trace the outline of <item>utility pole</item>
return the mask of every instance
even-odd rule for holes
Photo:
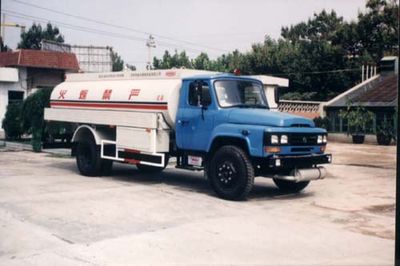
[[[146,67],[147,70],[151,70],[152,69],[151,54],[151,48],[155,48],[156,47],[154,38],[151,34],[146,42],[146,46],[148,47],[148,59]]]
[[[1,40],[3,45],[5,46],[5,27],[2,25],[1,26],[1,30],[0,28],[1,35],[0,33],[1,37]],[[5,23],[5,15],[4,13],[0,13],[1,15],[1,24],[3,24]]]
[[[21,25],[16,23],[9,23],[5,22],[5,14],[3,14],[3,19],[1,23],[1,29],[2,35],[1,33],[3,41],[5,40],[5,27],[13,27],[20,28],[21,30],[21,34],[25,32],[26,25],[25,27],[25,25]]]
[[[0,32],[0,52],[2,52],[4,45],[5,47],[3,40],[3,34],[4,33]],[[2,1],[0,0],[0,20],[1,22],[2,8]]]
[[[364,65],[362,65],[361,70],[362,74],[361,72],[362,76],[361,81],[364,82],[364,76],[365,78],[364,73]]]
[[[26,25],[22,25],[15,23],[7,23],[6,20],[6,15],[3,13],[1,13],[1,0],[0,1],[0,14],[2,15],[0,27],[0,38],[1,44],[2,42],[5,47],[5,27],[13,27],[20,28],[21,30],[21,34],[25,32]]]
[[[0,19],[1,21],[2,9],[2,1],[0,0]],[[4,41],[3,40],[2,37],[3,39],[3,33],[0,34],[1,35],[0,38],[0,42]]]

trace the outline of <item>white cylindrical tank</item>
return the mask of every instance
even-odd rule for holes
[[[180,89],[182,84],[182,78],[205,73],[209,74],[213,72],[194,70],[179,69],[177,70],[158,70],[138,72],[121,72],[101,73],[75,74],[67,75],[66,81],[55,87],[51,95],[51,108],[75,109],[112,110],[138,112],[153,112],[162,113],[166,121],[170,127],[175,128],[175,123],[178,105]],[[105,117],[108,114],[104,112]]]
[[[171,79],[167,80],[134,80],[112,81],[96,81],[66,82],[62,83],[55,87],[51,95],[51,100],[50,104],[52,108],[67,108],[106,110],[112,110],[140,112],[155,112],[162,113],[167,123],[174,128],[177,109],[178,108],[179,92],[182,81],[179,79]]]

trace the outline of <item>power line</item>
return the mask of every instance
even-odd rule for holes
[[[11,0],[17,3],[33,7],[51,12],[78,19],[86,21],[88,21],[107,26],[130,31],[142,34],[148,35],[152,35],[156,37],[176,42],[184,43],[188,45],[204,48],[222,52],[229,52],[229,51],[222,49],[205,45],[200,44],[178,39],[163,35],[159,34],[156,34],[128,27],[122,25],[118,25],[85,17],[72,14],[53,9],[48,8],[33,4],[18,0]]]
[[[143,38],[135,36],[129,35],[106,31],[85,27],[75,25],[53,20],[50,21],[51,22],[56,23],[70,29],[80,31],[92,33],[96,34],[105,35],[109,37],[126,39],[136,41],[147,41],[147,38]],[[265,75],[275,75],[284,76],[296,74],[324,74],[328,73],[349,72],[360,71],[361,68],[350,68],[346,69],[341,69],[322,71],[300,72],[278,73],[269,73]],[[7,15],[14,17],[25,19],[41,21],[46,23],[50,20],[48,20],[18,12],[10,10],[3,9]],[[83,17],[73,15],[62,12],[40,7],[32,4],[23,2],[18,0],[11,0],[16,2],[21,3],[39,8],[56,12],[61,14],[68,15],[82,19],[84,19]],[[176,44],[160,41],[157,45],[168,48],[172,46],[176,46]],[[86,20],[106,25],[116,27],[120,27],[115,25],[102,22],[90,19],[85,19]],[[201,52],[203,51],[198,49],[192,48],[187,49],[197,52]],[[131,63],[144,63],[144,61],[128,61]],[[121,28],[125,28],[129,30],[137,31],[132,29],[121,26]],[[150,34],[145,32],[141,32],[144,34]],[[184,48],[186,47],[180,46]]]
[[[275,75],[286,76],[296,74],[323,74],[330,73],[347,72],[352,72],[359,71],[361,70],[360,66],[359,68],[354,68],[340,69],[323,71],[319,71],[303,72],[298,72],[280,73],[269,73],[265,75]]]
[[[32,21],[38,21],[46,23],[47,22],[51,22],[73,30],[81,31],[91,33],[103,35],[114,38],[126,39],[134,41],[146,42],[147,39],[140,37],[118,33],[90,28],[66,23],[60,21],[52,20],[48,20],[38,17],[10,10],[3,9],[6,14],[13,17],[31,20]],[[180,48],[194,53],[203,52],[203,50],[187,47],[177,44],[170,43],[163,41],[159,41],[158,44],[159,46],[169,48],[173,48],[180,47]]]
[[[143,64],[148,62],[146,61],[125,61],[124,59],[124,62],[132,64],[141,63],[142,64],[143,62]]]
[[[49,21],[67,28],[74,30],[92,33],[103,35],[105,35],[109,37],[125,39],[136,41],[145,42],[147,39],[135,36],[106,31],[85,27],[75,25],[66,23],[60,21],[52,20],[48,20],[18,12],[9,10],[4,10],[7,15],[18,18],[27,19],[31,21],[49,22]],[[203,50],[198,49],[194,48],[184,47],[184,46],[166,42],[162,41],[157,44],[163,47],[170,48],[174,48],[179,47],[185,50],[195,52],[193,53],[203,52]]]

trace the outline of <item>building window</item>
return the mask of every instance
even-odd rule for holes
[[[334,133],[345,133],[354,130],[354,128],[349,128],[347,119],[345,119],[339,116],[339,110],[334,110],[336,111],[328,111],[327,114],[328,117],[330,122],[330,127],[329,125],[328,131]],[[366,134],[375,134],[376,132],[376,127],[380,125],[384,120],[389,119],[388,114],[384,112],[373,112],[373,116],[371,121],[369,121],[363,126],[363,130],[364,128]]]
[[[23,91],[8,91],[8,104],[16,103],[21,102],[23,101],[24,93]]]
[[[348,125],[347,120],[348,119],[342,119],[339,115],[339,110],[334,110],[336,111],[332,111],[328,112],[329,125],[328,130],[329,132],[336,133],[347,132]]]
[[[348,124],[347,119],[340,118],[342,122],[342,127],[341,131],[343,132],[347,132],[348,130]]]
[[[367,134],[371,134],[375,133],[375,120],[374,122],[375,118],[375,113],[372,121],[368,121],[365,126],[365,131]]]

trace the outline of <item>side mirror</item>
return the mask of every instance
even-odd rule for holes
[[[202,82],[200,81],[196,83],[196,91],[198,102],[203,108],[204,108],[211,104],[211,98],[209,92],[209,90],[204,88],[209,88],[204,86],[205,84]]]

